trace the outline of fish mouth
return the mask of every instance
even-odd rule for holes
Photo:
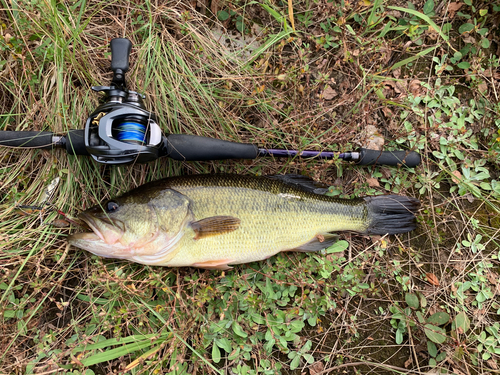
[[[85,222],[93,232],[76,233],[72,235],[67,239],[75,241],[77,240],[92,241],[102,240],[109,245],[115,244],[122,237],[126,227],[122,221],[108,217],[103,218],[99,218],[85,212],[81,212],[77,217]]]

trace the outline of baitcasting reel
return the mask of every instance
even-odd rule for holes
[[[117,38],[110,42],[112,56],[111,67],[114,75],[110,86],[92,86],[93,91],[105,93],[106,102],[100,105],[89,117],[86,122],[84,137],[86,149],[97,162],[108,164],[125,164],[135,162],[143,163],[155,160],[160,157],[159,153],[163,142],[163,136],[154,114],[146,110],[142,101],[143,96],[133,91],[128,90],[126,86],[125,75],[129,68],[129,57],[132,45],[129,39]]]

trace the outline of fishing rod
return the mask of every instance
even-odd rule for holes
[[[110,41],[112,59],[111,68],[114,74],[110,86],[93,86],[92,90],[105,93],[105,102],[89,115],[84,129],[72,130],[62,136],[46,131],[0,131],[0,146],[44,149],[65,148],[69,155],[90,155],[96,162],[112,165],[149,162],[162,157],[168,157],[181,161],[200,161],[234,159],[254,159],[267,156],[282,157],[297,157],[330,159],[337,158],[360,165],[382,165],[416,167],[421,161],[420,155],[413,151],[382,151],[363,148],[350,152],[339,153],[320,151],[304,151],[260,148],[252,144],[234,142],[199,136],[183,134],[163,134],[154,114],[146,110],[143,101],[144,95],[127,89],[125,74],[129,68],[129,57],[132,45],[130,40],[123,38],[115,38]]]

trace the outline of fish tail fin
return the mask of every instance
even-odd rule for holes
[[[388,234],[396,234],[410,232],[416,228],[416,213],[420,206],[420,201],[416,198],[394,195],[384,195],[380,196],[366,197],[364,199],[367,205],[369,222],[367,230],[367,234],[377,234],[381,235]]]

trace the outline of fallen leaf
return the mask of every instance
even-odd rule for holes
[[[211,5],[211,10],[213,14],[217,14],[217,13],[219,10],[219,0],[212,0]]]
[[[393,75],[396,79],[400,79],[399,78],[401,75],[401,68],[396,68],[398,69],[394,69],[392,75],[393,73]]]
[[[288,13],[292,28],[292,30],[296,31],[295,30],[294,15],[293,9],[293,5],[292,0],[288,0]]]
[[[463,3],[453,2],[454,3],[449,3],[448,6],[449,18],[452,19],[453,19],[457,11],[464,5]]]
[[[319,361],[316,362],[315,362],[309,367],[310,373],[310,375],[316,375],[316,374],[321,372],[324,370],[324,366],[323,362]]]
[[[383,84],[386,86],[392,87],[394,90],[396,86],[396,83],[394,81],[386,80],[388,81],[384,81]]]
[[[392,110],[387,107],[382,107],[382,111],[387,118],[391,118],[394,117],[394,112],[393,114]]]
[[[333,89],[328,85],[327,85],[324,90],[322,94],[323,99],[327,100],[331,100],[338,95],[337,91]]]
[[[465,44],[466,43],[475,44],[476,42],[475,38],[473,37],[469,34],[466,35],[462,37],[462,38]]]
[[[379,181],[377,179],[370,177],[372,178],[367,178],[367,182],[370,187],[379,187],[380,185]]]
[[[388,86],[394,90],[397,94],[401,94],[404,90],[404,89],[399,82],[396,82],[387,80],[383,82],[386,87]]]
[[[479,91],[483,94],[486,94],[488,90],[488,86],[486,82],[481,82],[478,86]]]
[[[455,182],[453,183],[458,184],[460,181],[462,177],[462,175],[458,170],[454,170],[453,172],[452,170],[452,175],[456,176],[457,178],[452,177],[452,182]]]
[[[490,368],[496,370],[498,370],[498,366],[497,362],[493,359],[489,359],[488,361],[487,359],[487,363]]]
[[[423,94],[423,88],[420,80],[415,79],[411,81],[409,85],[409,90],[414,97],[421,96],[419,95]]]
[[[407,368],[411,365],[413,361],[411,357],[406,361],[405,360],[404,367]]]
[[[432,273],[426,273],[426,276],[430,284],[434,285],[435,286],[439,286],[439,281],[437,277]]]
[[[393,172],[391,169],[383,167],[381,167],[380,170],[381,174],[382,172],[383,177],[387,179],[391,177]]]
[[[498,275],[494,272],[488,272],[488,273],[487,277],[489,281],[492,285],[498,285],[500,283]]]

